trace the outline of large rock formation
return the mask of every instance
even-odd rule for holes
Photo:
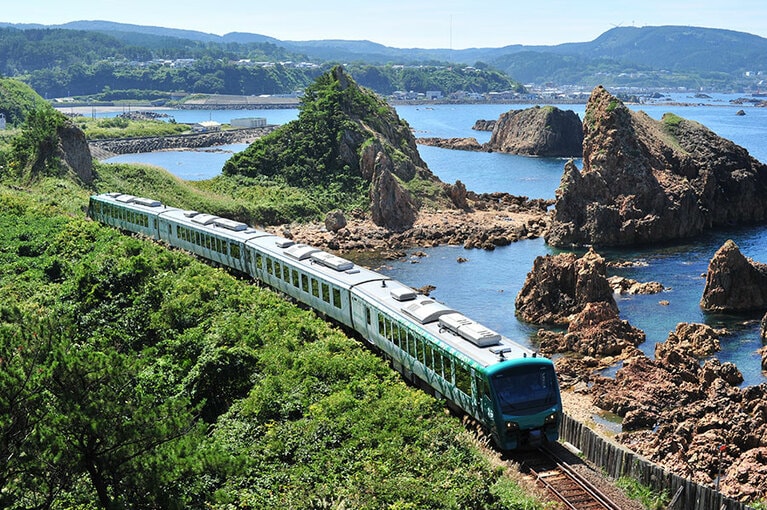
[[[583,168],[580,172],[573,162],[567,164],[556,195],[557,201],[551,229],[546,237],[548,244],[564,247],[574,245],[627,246],[679,239],[696,235],[711,227],[767,221],[767,166],[757,161],[743,148],[718,136],[700,124],[666,113],[661,121],[655,121],[643,112],[633,112],[603,88],[598,86],[591,94],[584,119]]]
[[[535,259],[533,268],[528,274],[522,288],[515,300],[516,314],[524,321],[539,324],[568,324],[573,316],[581,312],[589,303],[603,302],[617,314],[617,308],[610,285],[606,277],[606,265],[604,259],[592,250],[579,258],[573,253],[540,256]]]
[[[493,127],[490,141],[483,146],[487,150],[526,155],[557,157],[580,157],[582,152],[583,132],[581,121],[576,113],[570,110],[564,111],[554,106],[536,107],[519,110],[511,110],[501,115]]]
[[[394,109],[373,93],[358,86],[340,65],[318,78],[305,92],[298,118],[282,126],[268,136],[258,139],[244,151],[233,156],[224,166],[223,173],[227,175],[239,174],[253,177],[272,178],[309,191],[316,190],[321,195],[331,191],[350,204],[368,199],[372,220],[378,225],[398,232],[412,226],[420,207],[452,208],[451,188],[431,173],[419,155],[415,139],[407,123],[401,120]],[[411,194],[411,189],[426,190],[417,196]],[[364,188],[364,197],[359,195]],[[332,204],[336,207],[346,204]]]
[[[93,160],[89,146],[84,132],[71,121],[67,119],[63,123],[57,130],[59,141],[56,148],[55,153],[62,165],[67,170],[74,173],[84,184],[90,184],[93,180]]]
[[[767,264],[756,262],[744,256],[737,245],[731,240],[727,240],[714,255],[709,264],[706,278],[706,282],[700,304],[704,310],[715,312],[738,312],[767,310]]]

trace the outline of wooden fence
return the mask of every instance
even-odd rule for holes
[[[658,492],[666,492],[672,496],[671,502],[668,508],[675,510],[746,510],[751,508],[744,504],[724,496],[713,488],[697,484],[689,479],[681,477],[635,453],[599,435],[587,426],[565,415],[560,431],[560,440],[568,442],[580,450],[586,459],[602,469],[611,478],[629,477]]]

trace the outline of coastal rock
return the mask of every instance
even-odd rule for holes
[[[580,157],[582,153],[583,129],[581,121],[577,114],[571,110],[564,111],[556,107],[550,106],[541,107],[537,106],[521,110],[511,110],[501,115],[493,127],[490,141],[484,146],[488,150],[517,154],[556,157]]]
[[[486,120],[478,119],[472,128],[473,130],[482,131],[491,131],[495,128],[496,120]]]
[[[766,313],[761,320],[760,325],[760,335],[762,339],[767,339],[767,313]]]
[[[700,124],[668,113],[658,122],[642,112],[634,112],[600,86],[592,92],[584,115],[583,169],[579,170],[572,161],[566,165],[556,196],[556,205],[551,228],[545,239],[552,246],[567,247],[575,245],[628,246],[680,239],[696,235],[712,227],[767,221],[767,166],[757,161],[743,148],[718,136]]]
[[[72,120],[66,119],[58,130],[59,143],[56,150],[58,156],[63,165],[76,174],[79,179],[84,183],[88,184],[93,181],[93,160],[89,146],[84,132],[71,121]]]
[[[540,256],[535,259],[533,268],[528,274],[522,288],[515,299],[516,313],[521,320],[537,324],[568,324],[574,314],[580,313],[588,303],[602,301],[617,312],[617,308],[612,291],[605,275],[606,267],[604,259],[591,249],[580,258],[571,253],[564,254]]]
[[[559,352],[572,352],[592,357],[617,356],[625,352],[633,352],[635,347],[645,341],[645,333],[631,325],[626,321],[620,319],[617,309],[607,302],[603,301],[587,303],[582,311],[571,318],[566,334],[552,332],[544,334],[539,333],[540,346],[541,352],[548,355]]]
[[[641,354],[626,360],[613,378],[592,376],[590,393],[596,406],[623,416],[622,431],[615,438],[638,453],[680,475],[702,484],[711,485],[721,469],[723,475],[720,490],[729,497],[745,500],[758,500],[767,496],[765,477],[767,470],[767,384],[738,388],[744,379],[734,365],[710,359],[701,365],[695,354],[709,353],[718,333],[702,324],[684,324],[677,327],[664,344],[658,345],[654,361]]]
[[[395,178],[391,170],[392,164],[388,156],[383,152],[379,152],[376,158],[370,190],[371,216],[374,223],[394,231],[401,231],[409,228],[413,225],[418,211],[410,195],[399,183]]]
[[[654,294],[662,292],[664,290],[664,286],[658,282],[639,282],[635,280],[619,276],[610,276],[608,281],[613,291],[619,294]]]
[[[347,221],[342,211],[338,210],[334,210],[329,212],[325,217],[324,224],[328,231],[332,232],[336,232],[343,228],[347,226]]]
[[[470,137],[460,138],[462,137],[450,138],[426,137],[421,137],[416,140],[418,144],[456,150],[475,151],[482,151],[486,149],[477,141],[476,138]]]
[[[452,202],[458,209],[464,210],[469,208],[467,197],[468,195],[466,187],[460,180],[457,180],[454,185],[450,186],[448,192]]]
[[[706,282],[700,304],[703,310],[721,312],[741,312],[767,309],[767,264],[756,262],[744,256],[737,245],[731,240],[727,240],[714,255],[710,262],[706,276]]]
[[[690,323],[679,323],[674,332],[670,333],[667,339],[664,343],[656,344],[655,351],[655,358],[660,359],[667,358],[670,350],[679,351],[697,357],[703,357],[708,356],[720,350],[720,344],[719,339],[720,333],[709,326],[704,324]]]

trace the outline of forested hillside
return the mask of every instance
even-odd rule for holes
[[[441,90],[445,95],[456,90],[479,92],[518,89],[516,83],[559,86],[574,85],[589,89],[596,85],[670,88],[683,87],[726,91],[757,90],[767,72],[767,39],[745,33],[719,29],[681,26],[614,27],[592,41],[567,43],[551,46],[527,46],[515,44],[511,33],[508,46],[497,48],[444,49],[392,48],[369,41],[283,41],[260,34],[233,33],[222,36],[193,31],[95,21],[77,21],[56,27],[0,24],[0,74],[21,77],[46,97],[102,93],[107,85],[112,90],[132,89],[236,94],[289,93],[307,84],[332,65],[342,63],[357,77],[356,65],[381,69],[385,79],[358,77],[359,83],[385,95],[395,90]],[[438,78],[434,75],[468,67],[473,67],[480,76],[467,80]],[[261,74],[242,69],[242,59],[278,67],[276,72]],[[189,69],[156,65],[155,59],[194,59],[184,65]],[[322,68],[318,71],[303,67],[300,73],[288,72],[292,64],[307,62]],[[410,69],[400,78],[393,69]],[[96,87],[86,85],[90,79]]]
[[[159,168],[98,164],[88,185],[73,176],[56,172],[58,158],[48,149],[60,146],[59,118],[49,105],[29,108],[3,102],[2,106],[23,114],[10,142],[0,138],[0,439],[0,509],[91,509],[379,508],[542,508],[540,504],[523,493],[506,471],[490,464],[458,417],[447,414],[441,402],[407,385],[380,357],[327,322],[239,276],[204,264],[190,255],[98,224],[85,217],[89,194],[115,190],[157,198],[169,204],[215,213],[242,212],[238,200],[184,183]]]

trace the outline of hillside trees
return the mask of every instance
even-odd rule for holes
[[[183,253],[125,235],[82,218],[85,192],[65,181],[42,178],[21,193],[0,183],[0,506],[11,509],[48,508],[306,508],[334,505],[355,508],[509,508],[516,504],[534,507],[529,500],[508,498],[510,483],[473,448],[459,420],[444,414],[442,404],[422,392],[406,387],[385,362],[323,321],[270,292],[208,266]],[[105,164],[98,173],[106,178],[111,170]]]

